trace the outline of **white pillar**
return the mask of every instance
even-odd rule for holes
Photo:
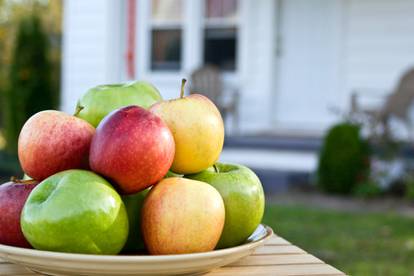
[[[241,115],[241,129],[243,133],[260,131],[269,129],[271,126],[273,102],[274,89],[275,67],[275,48],[276,22],[275,18],[277,9],[275,0],[263,0],[259,1],[241,0],[241,12],[240,16],[241,20],[239,45],[238,52],[238,59],[240,71],[240,80],[241,102],[239,107]]]
[[[73,113],[78,98],[89,88],[101,84],[118,82],[124,80],[125,76],[124,60],[125,60],[124,48],[125,42],[125,0],[120,1],[102,0],[64,0],[62,42],[63,46],[62,53],[61,109],[66,112]]]

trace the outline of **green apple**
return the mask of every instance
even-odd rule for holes
[[[145,249],[144,243],[141,232],[141,209],[145,198],[150,189],[150,187],[140,192],[134,194],[121,196],[126,208],[127,212],[129,221],[129,235],[126,243],[122,251],[137,253],[135,252],[141,251]]]
[[[164,177],[164,178],[177,177],[183,177],[183,175],[175,173],[170,170],[169,170],[165,176]]]
[[[67,170],[53,175],[44,180],[32,191],[23,208],[21,216],[21,225],[24,236],[35,249],[63,252],[95,254],[118,254],[123,247],[128,237],[128,219],[126,210],[121,198],[111,185],[102,177],[92,172],[83,170]]]
[[[218,190],[222,197],[225,205],[225,225],[219,242],[216,248],[225,248],[239,245],[245,241],[254,231],[260,223],[264,212],[265,200],[263,189],[260,180],[253,171],[246,167],[241,165],[217,163],[215,165],[199,173],[184,176],[188,178],[201,181],[208,183]]]
[[[163,99],[162,98],[158,90],[150,83],[143,81],[135,81],[127,83],[119,84],[100,85],[90,89],[80,98],[77,104],[75,116],[83,119],[87,121],[95,127],[97,127],[99,123],[107,114],[116,109],[130,105],[137,105],[147,109],[153,104]]]

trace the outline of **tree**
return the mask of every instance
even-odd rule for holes
[[[52,87],[52,66],[49,60],[49,56],[48,52],[49,48],[48,38],[43,29],[40,18],[35,14],[22,18],[19,24],[13,51],[8,81],[10,85],[5,93],[4,104],[3,102],[5,134],[7,142],[7,151],[16,153],[18,136],[21,128],[27,119],[33,114],[42,110],[51,109],[56,109],[58,102],[58,93]]]

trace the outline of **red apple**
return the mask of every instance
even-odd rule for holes
[[[32,178],[40,181],[56,173],[64,170],[89,167],[87,163],[90,144],[95,130],[90,124],[83,120],[59,111],[50,110],[37,113],[30,118],[24,125],[20,133],[18,144],[18,155],[23,171]]]
[[[91,144],[89,161],[92,170],[114,181],[118,186],[122,193],[126,194],[130,194],[138,192],[156,183],[163,178],[171,166],[174,156],[175,146],[172,134],[164,122],[159,117],[140,107],[136,106],[128,106],[116,110],[107,115],[101,122],[97,128]]]
[[[217,190],[212,186],[204,182],[182,178],[172,177],[161,181],[151,189],[144,202],[141,212],[141,229],[145,244],[150,254],[178,254],[204,252],[213,250],[217,244],[221,235],[223,229],[225,218],[225,207],[221,196]]]
[[[22,209],[31,191],[37,184],[37,182],[32,180],[27,180],[20,183],[16,182],[10,182],[0,185],[0,243],[3,244],[21,247],[25,247],[30,248],[30,245],[23,235],[20,225],[20,217]]]

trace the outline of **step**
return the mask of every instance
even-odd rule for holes
[[[263,149],[251,148],[231,148],[225,147],[220,157],[221,162],[239,163],[257,169],[282,171],[291,172],[312,172],[316,169],[318,156],[316,152],[306,151],[282,150]]]

